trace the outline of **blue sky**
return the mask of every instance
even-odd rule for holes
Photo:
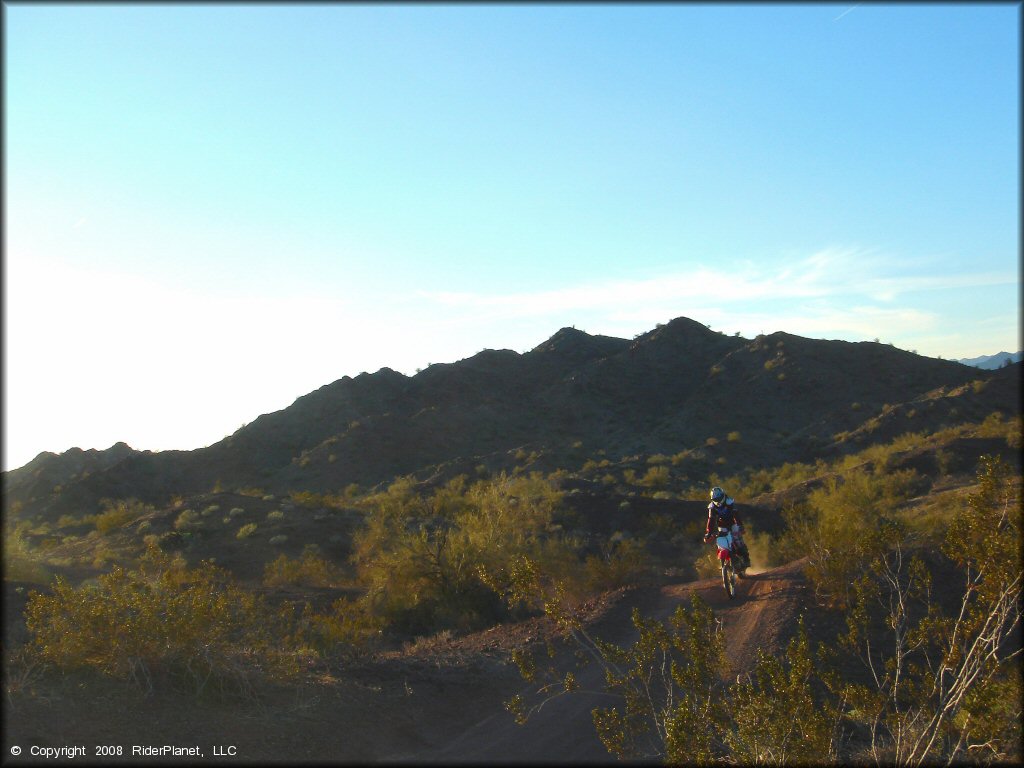
[[[458,360],[487,347],[525,351],[566,325],[627,338],[680,315],[748,336],[780,330],[818,338],[888,341],[926,355],[956,358],[1019,350],[1019,7],[1015,5],[428,5],[39,5],[5,4],[5,469],[22,465],[40,451],[106,447],[120,439],[139,449],[197,448],[344,375],[388,366],[409,374],[430,363]]]

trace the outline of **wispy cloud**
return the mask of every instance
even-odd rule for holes
[[[861,5],[861,3],[857,3],[840,14],[833,19],[834,22],[838,21],[857,8]]]
[[[879,339],[927,354],[957,355],[954,349],[936,342],[943,332],[948,294],[939,291],[961,291],[998,286],[1007,287],[1018,284],[1017,272],[941,272],[934,259],[914,261],[871,249],[833,246],[808,255],[780,259],[694,266],[640,279],[583,283],[545,290],[484,293],[422,292],[431,316],[451,327],[504,329],[551,328],[572,324],[591,332],[629,338],[673,317],[686,316],[726,333],[738,332],[745,336],[782,331],[810,337],[851,340]]]
[[[726,267],[701,266],[643,279],[581,284],[548,290],[504,293],[422,292],[421,296],[436,304],[455,309],[463,309],[491,317],[523,317],[562,313],[573,310],[623,315],[647,314],[654,308],[661,309],[668,305],[685,305],[707,317],[726,307],[731,312],[757,302],[810,301],[828,298],[842,299],[845,305],[868,302],[891,302],[906,294],[918,291],[1012,284],[1017,276],[1007,273],[984,273],[893,275],[888,272],[895,260],[875,251],[852,248],[829,248],[783,264],[762,265],[752,262]]]

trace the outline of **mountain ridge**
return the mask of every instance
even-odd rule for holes
[[[990,370],[997,369],[1005,365],[1020,362],[1024,356],[1024,352],[1009,353],[1009,352],[1002,351],[993,355],[984,355],[973,358],[966,358],[957,360],[957,362],[970,366]]]
[[[138,452],[121,443],[105,452],[89,452],[89,467],[67,454],[42,454],[24,467],[4,473],[5,496],[48,516],[94,507],[101,498],[135,497],[156,503],[172,494],[204,493],[215,486],[262,488],[273,494],[293,491],[336,492],[354,482],[368,488],[402,475],[436,476],[442,467],[480,467],[482,472],[511,471],[523,463],[544,470],[577,465],[593,450],[612,457],[692,451],[695,478],[727,460],[730,467],[801,460],[822,451],[853,450],[835,435],[872,433],[885,408],[907,414],[904,432],[940,423],[966,410],[1015,412],[1021,365],[993,372],[921,356],[883,344],[810,339],[782,332],[750,338],[720,334],[689,318],[676,318],[628,341],[565,327],[526,353],[486,349],[461,361],[434,364],[410,377],[389,368],[341,378],[297,398],[288,408],[262,415],[214,445],[190,451]],[[965,385],[978,380],[977,392]]]

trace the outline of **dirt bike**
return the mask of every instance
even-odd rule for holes
[[[721,565],[722,580],[724,589],[731,600],[735,597],[737,576],[743,577],[749,564],[743,554],[738,547],[738,541],[732,536],[729,528],[719,527],[718,534],[715,539],[718,550],[717,554]],[[708,536],[706,540],[712,538]]]

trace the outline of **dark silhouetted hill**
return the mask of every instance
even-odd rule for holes
[[[814,340],[781,332],[749,339],[724,335],[686,318],[678,318],[632,340],[593,335],[566,327],[524,355],[510,350],[486,350],[459,362],[433,365],[410,377],[387,368],[337,380],[301,397],[286,409],[263,415],[215,445],[192,451],[142,452],[120,443],[107,450],[42,454],[24,467],[4,474],[5,497],[37,515],[93,512],[99,499],[133,497],[160,504],[171,494],[202,494],[214,488],[258,487],[272,494],[301,490],[336,493],[353,482],[367,488],[408,473],[426,477],[487,470],[575,468],[598,451],[614,460],[638,454],[674,454],[699,447],[711,463],[722,445],[730,444],[729,471],[859,449],[867,441],[960,422],[969,416],[1019,412],[1020,363],[991,372],[922,356],[879,343]]]

